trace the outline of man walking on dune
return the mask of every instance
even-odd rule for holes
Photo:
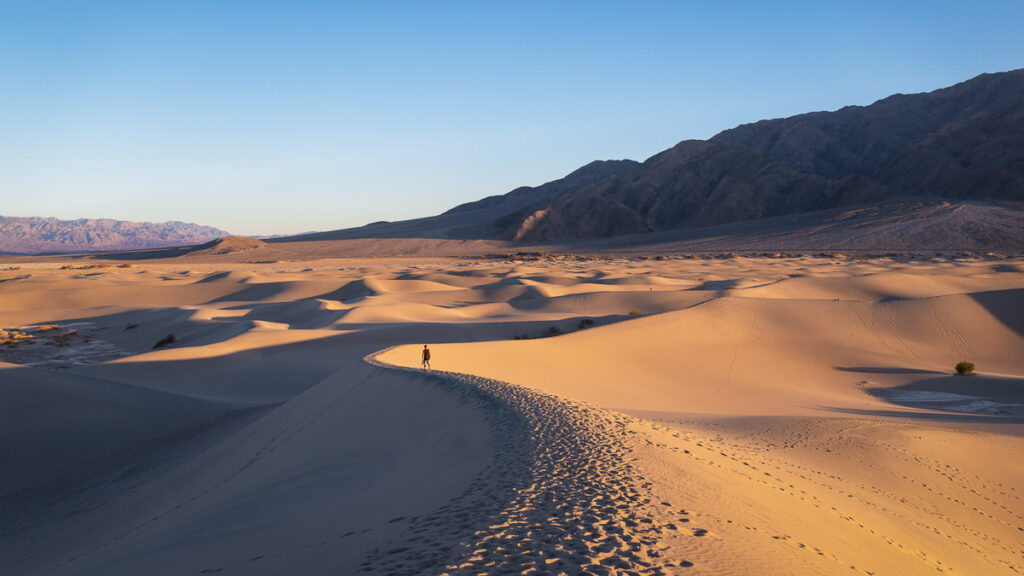
[[[430,371],[430,358],[431,356],[430,351],[427,345],[424,346],[422,353],[422,364],[424,369]]]

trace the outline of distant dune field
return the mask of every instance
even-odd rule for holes
[[[460,257],[287,259],[291,244],[234,243],[189,256],[106,261],[71,257],[9,258],[0,269],[0,511],[0,573],[7,574],[597,574],[1018,574],[1021,570],[1024,472],[1024,259],[992,255],[677,257],[478,258],[496,244],[469,243]],[[973,361],[975,375],[953,375],[955,363]],[[431,372],[421,369],[423,345],[431,349]],[[456,257],[460,242],[443,240]]]

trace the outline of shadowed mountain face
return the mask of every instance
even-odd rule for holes
[[[594,162],[561,179],[458,206],[438,216],[304,236],[302,240],[386,238],[496,239],[538,244],[631,235],[638,241],[651,232],[688,234],[687,230],[749,222],[754,228],[779,217],[800,217],[800,226],[809,226],[807,219],[832,218],[836,210],[868,208],[905,215],[910,221],[940,216],[929,230],[949,229],[950,242],[931,234],[925,238],[900,240],[899,245],[911,248],[947,247],[964,239],[970,246],[1017,249],[1019,242],[1005,242],[1003,229],[1018,230],[1022,214],[1019,202],[1024,199],[1024,70],[984,75],[951,87],[924,94],[892,96],[865,107],[851,106],[832,112],[818,112],[738,126],[706,141],[687,140],[640,163],[629,160]],[[950,216],[950,209],[983,200],[984,207],[969,207]],[[914,235],[922,223],[901,232],[891,228],[886,234]],[[1001,241],[989,244],[992,222]]]
[[[102,219],[59,220],[54,218],[0,217],[0,253],[78,252],[112,250],[129,250],[199,244],[230,235],[226,232],[212,227],[182,222],[142,223]]]
[[[1024,69],[1006,73],[983,75],[952,87],[925,94],[892,96],[866,107],[850,106],[834,112],[819,112],[745,125],[721,133],[707,141],[686,140],[648,160],[624,176],[573,187],[496,223],[503,238],[539,242],[713,225],[912,197],[924,197],[966,200],[1024,200]]]

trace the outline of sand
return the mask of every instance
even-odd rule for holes
[[[453,258],[333,259],[257,263],[245,253],[206,258],[135,260],[123,267],[55,257],[11,259],[17,269],[0,269],[0,327],[27,335],[14,346],[0,345],[0,510],[0,572],[7,574],[348,574],[548,574],[1017,574],[1024,563],[1024,260],[998,257],[811,257],[507,259]],[[976,363],[977,375],[956,377],[951,370],[960,359]],[[432,371],[419,369],[422,345],[432,348]],[[154,349],[170,333],[175,342]]]

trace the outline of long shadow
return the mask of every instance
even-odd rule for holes
[[[968,295],[987,310],[991,315],[1020,336],[1024,336],[1024,288],[1013,289],[972,293]]]
[[[1012,416],[1008,417],[987,415],[964,414],[943,412],[908,412],[893,410],[872,410],[823,406],[819,408],[835,412],[863,416],[869,416],[901,419],[920,420],[940,422],[968,423],[1005,424],[1017,424],[1024,423],[1024,416]]]
[[[92,252],[79,256],[88,259],[121,260],[150,260],[174,258],[186,255],[196,250],[197,246],[188,246],[184,247],[178,247],[125,251],[105,252]]]
[[[222,320],[202,321],[192,320],[196,310],[175,307],[140,309],[110,314],[45,321],[38,324],[50,324],[77,329],[77,334],[69,339],[65,346],[53,348],[54,353],[63,350],[71,351],[73,347],[98,341],[107,342],[119,348],[123,357],[150,351],[158,340],[173,333],[176,340],[172,347],[179,348],[210,345],[228,340],[238,334],[237,328],[248,319],[241,317],[228,317]],[[0,351],[0,360],[9,357],[16,363],[21,363],[14,359],[20,350]]]
[[[865,366],[834,366],[835,370],[843,372],[870,374],[932,374],[939,375],[944,373],[938,371],[904,368],[881,367]]]
[[[733,288],[739,280],[737,279],[727,280],[705,281],[701,285],[688,288],[685,290],[696,291],[721,291]]]
[[[367,285],[365,279],[360,279],[347,282],[342,286],[332,291],[315,296],[314,299],[336,300],[337,301],[349,303],[363,299],[368,297],[377,295],[379,293]]]
[[[0,279],[0,283],[8,282],[13,281],[22,280],[26,279],[31,278],[31,274],[25,274],[23,275],[17,276],[9,278]]]
[[[992,419],[1018,421],[1024,418],[1024,378],[996,377],[977,375],[964,376],[945,375],[929,378],[890,388],[875,388],[867,391],[870,395],[894,404],[930,410],[961,416],[982,417],[988,422]]]
[[[0,549],[8,538],[58,515],[65,519],[96,506],[113,493],[124,492],[168,470],[192,452],[230,434],[273,408],[272,404],[244,406],[201,399],[91,375],[20,367],[0,370],[0,387],[5,401],[0,404],[0,418],[16,440],[0,447],[0,505],[6,520],[0,527]]]
[[[276,296],[295,284],[291,282],[271,282],[246,285],[243,289],[209,301],[208,303],[229,302],[246,302],[251,301],[255,302]]]

